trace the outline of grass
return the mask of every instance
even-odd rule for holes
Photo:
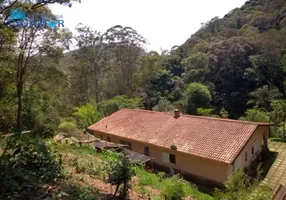
[[[271,141],[276,142],[281,142],[286,143],[286,136],[285,138],[277,137],[273,137],[268,139]]]
[[[137,168],[136,171],[136,175],[139,179],[139,184],[141,184],[145,186],[151,186],[151,187],[160,191],[161,191],[169,185],[172,184],[171,179],[167,178],[163,178],[155,174],[151,173],[139,168]],[[186,181],[183,181],[182,185],[185,193],[188,196],[196,198],[200,200],[213,200],[213,196],[212,198],[210,195],[200,192],[195,185],[193,185]]]
[[[77,174],[87,174],[93,178],[98,178],[104,180],[107,175],[104,173],[106,165],[106,162],[115,161],[115,163],[118,158],[116,153],[111,151],[103,152],[97,152],[89,146],[85,146],[79,147],[74,145],[60,144],[55,144],[54,147],[57,151],[63,155],[63,160],[66,168],[73,168]],[[142,196],[150,195],[154,199],[162,199],[161,192],[168,186],[172,185],[172,180],[168,178],[164,178],[153,173],[144,170],[141,165],[135,168],[136,173],[136,177],[135,181],[132,181],[133,190]],[[184,193],[188,196],[195,198],[199,200],[209,200],[213,199],[210,195],[200,192],[195,185],[193,185],[186,181],[182,181],[182,186]]]

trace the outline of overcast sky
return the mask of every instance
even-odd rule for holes
[[[222,17],[234,8],[242,6],[246,0],[82,0],[82,4],[74,4],[71,8],[58,5],[51,5],[54,14],[58,15],[62,15],[65,22],[65,26],[74,31],[75,26],[79,23],[82,23],[91,26],[94,30],[103,31],[115,25],[130,26],[147,39],[150,44],[147,48],[149,50],[153,50],[160,51],[160,49],[165,49],[170,50],[173,45],[180,45],[185,42],[188,38],[200,28],[201,24],[206,22],[216,16]]]

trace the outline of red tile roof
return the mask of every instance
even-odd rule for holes
[[[266,123],[258,123],[234,120],[185,115],[181,115],[179,118],[175,118],[173,113],[156,112],[136,109],[122,109],[90,126],[89,129],[114,135],[163,147],[170,148],[171,145],[175,145],[178,151],[226,163],[232,163],[241,150],[250,138],[259,125],[271,125]]]

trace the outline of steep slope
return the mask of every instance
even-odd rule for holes
[[[213,94],[215,98],[213,103],[218,109],[223,107],[231,113],[231,117],[236,118],[242,115],[247,107],[247,102],[249,99],[249,93],[265,85],[269,85],[269,89],[278,88],[280,92],[285,96],[286,80],[286,53],[286,2],[283,0],[249,0],[240,8],[236,8],[220,19],[216,17],[205,24],[182,45],[172,52],[181,58],[181,64],[185,72],[183,76],[185,83],[196,82],[202,82],[208,84],[213,90]]]

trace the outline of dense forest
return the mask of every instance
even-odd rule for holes
[[[272,136],[286,138],[286,2],[282,0],[249,0],[240,8],[236,8],[221,18],[215,17],[206,23],[183,44],[161,52],[146,52],[147,39],[131,27],[116,25],[110,28],[105,32],[99,32],[84,24],[79,24],[74,35],[68,30],[61,28],[12,27],[7,25],[9,11],[14,7],[20,7],[28,13],[53,14],[44,4],[36,6],[28,3],[16,3],[12,5],[7,4],[11,1],[0,0],[0,4],[3,9],[0,14],[0,133],[29,130],[46,137],[50,137],[60,130],[68,130],[82,129],[121,108],[137,108],[167,112],[172,111],[176,108],[188,114],[273,123]],[[73,42],[78,47],[73,50],[68,49]]]

